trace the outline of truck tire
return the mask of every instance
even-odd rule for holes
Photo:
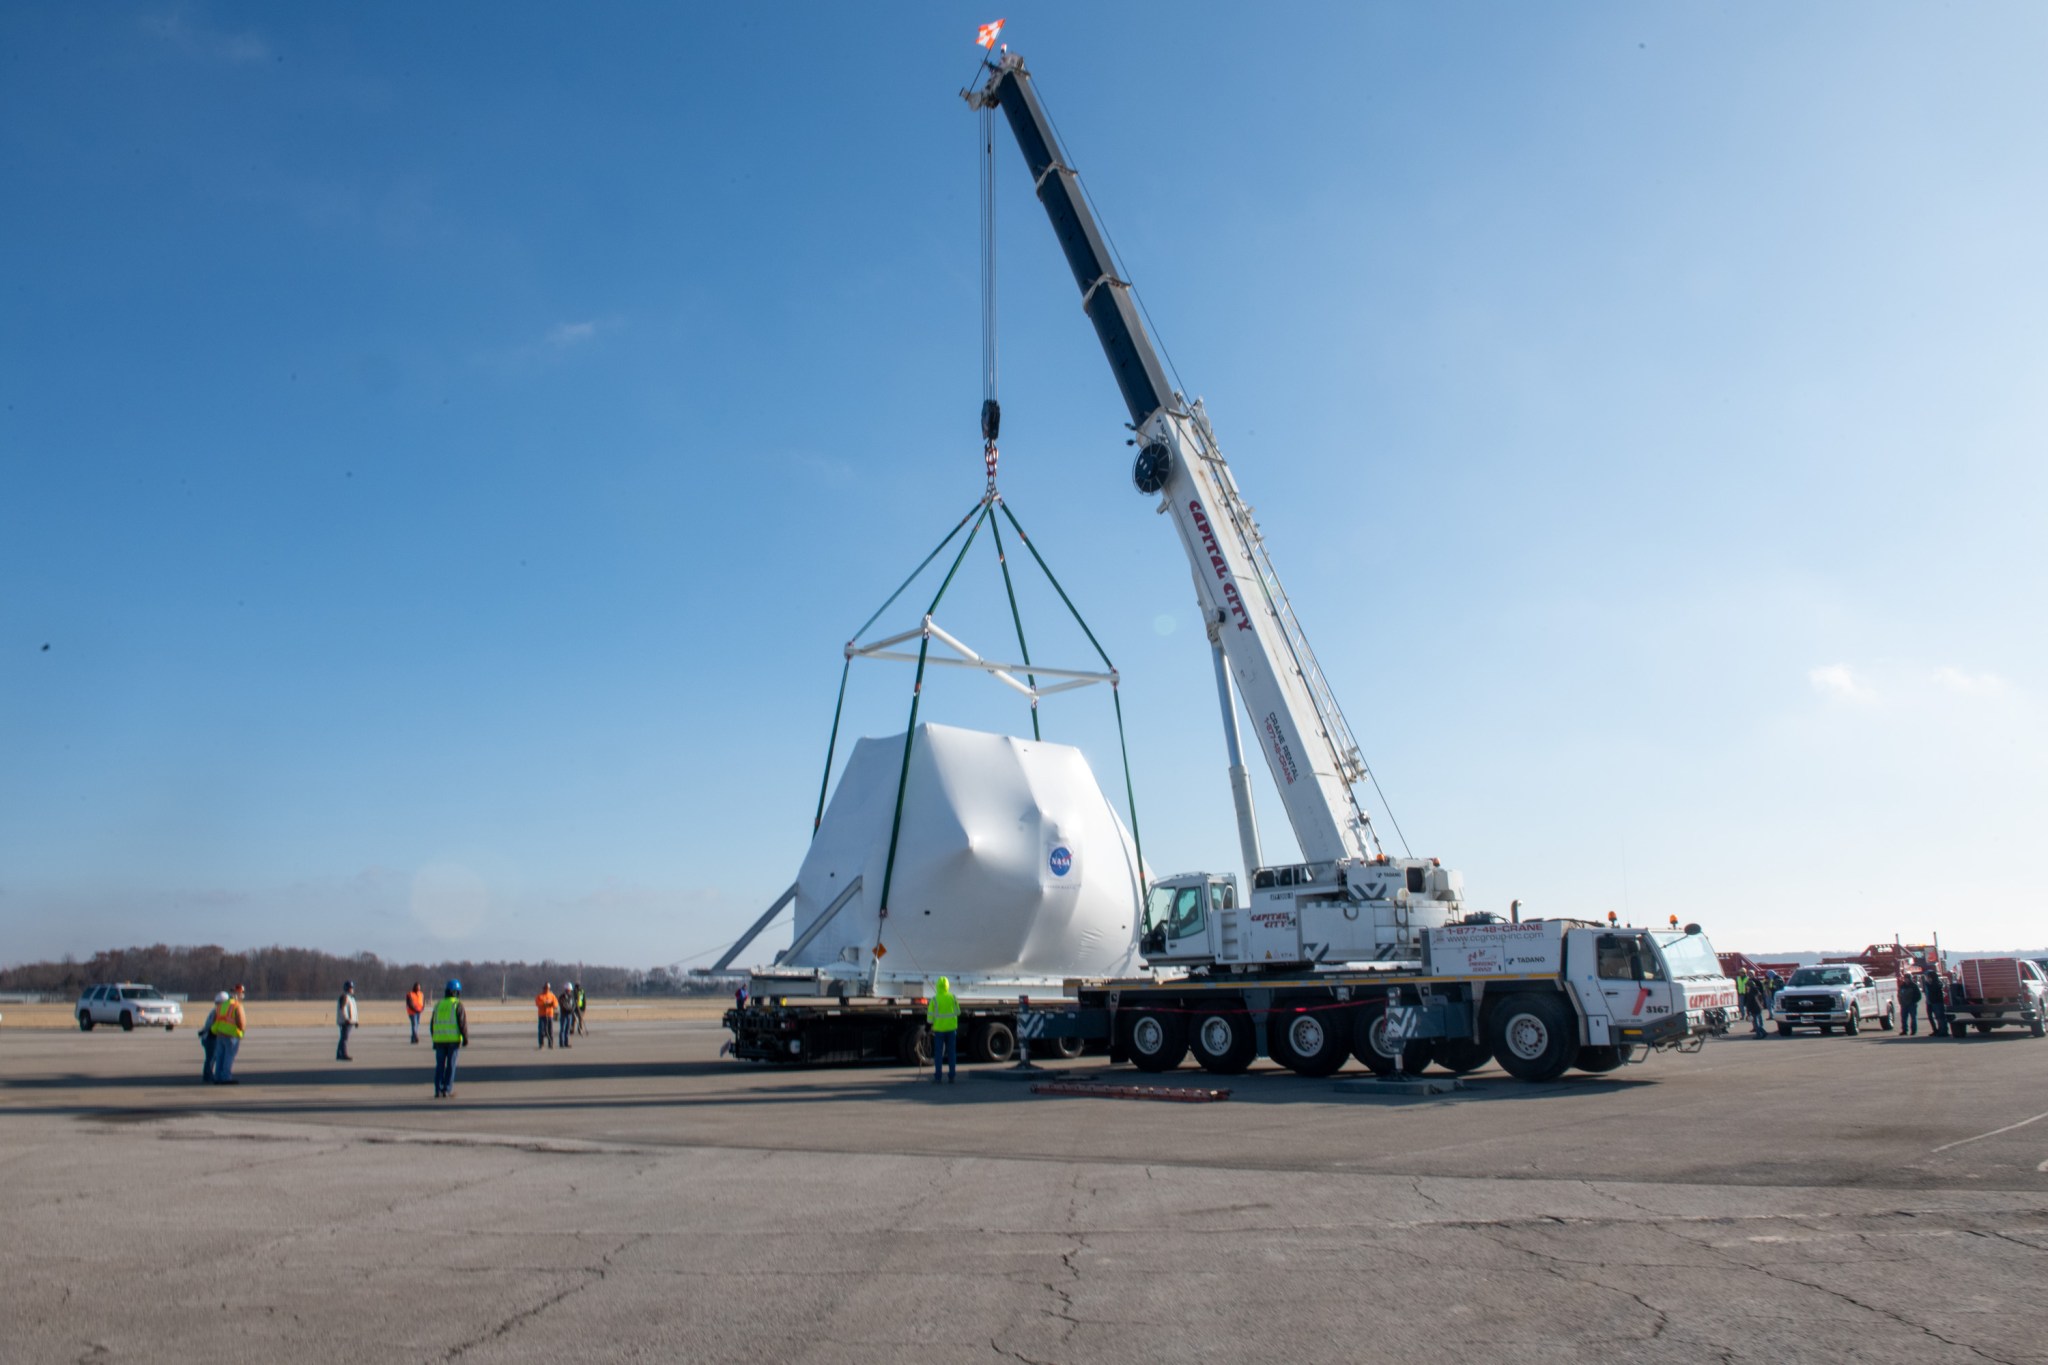
[[[1834,1025],[1826,1023],[1817,1025],[1818,1032],[1824,1036],[1831,1036],[1834,1031]]]
[[[1994,1023],[1987,1023],[1979,1022],[1974,1025],[1977,1032],[1981,1035],[1989,1034],[1998,1026]]]
[[[1854,1036],[1860,1034],[1861,1018],[1859,1009],[1852,1005],[1847,1014],[1843,1028],[1846,1035]]]
[[[1774,1025],[1777,1034],[1781,1036],[1792,1036],[1794,1031],[1793,1025],[1782,1020],[1776,1021]]]
[[[1542,1082],[1557,1079],[1575,1062],[1578,1048],[1575,1024],[1570,1010],[1559,995],[1523,993],[1509,996],[1492,1009],[1488,1030],[1493,1056],[1506,1072],[1523,1080]]]
[[[1015,1029],[1006,1021],[999,1019],[988,1019],[976,1025],[971,1036],[969,1050],[970,1060],[991,1063],[1005,1063],[1014,1060],[1017,1049]]]
[[[82,1032],[90,1032],[94,1026],[94,1020],[88,1011],[80,1011],[78,1015],[79,1027]]]
[[[1573,1065],[1578,1070],[1596,1074],[1602,1074],[1616,1070],[1624,1064],[1625,1058],[1620,1048],[1612,1045],[1603,1046],[1587,1045],[1578,1049]]]
[[[1063,1060],[1074,1060],[1082,1056],[1086,1046],[1086,1040],[1076,1037],[1062,1037],[1046,1041],[1053,1055]]]
[[[1959,1019],[1949,1021],[1949,1033],[1952,1038],[1958,1040],[1967,1040],[1967,1024]]]
[[[1896,1002],[1888,1002],[1877,1024],[1880,1031],[1890,1032],[1895,1028],[1897,1020],[1897,1007]]]
[[[1384,1021],[1386,1006],[1384,1001],[1373,1001],[1364,1006],[1355,1013],[1352,1043],[1352,1054],[1377,1075],[1383,1077],[1393,1075],[1397,1070],[1395,1054],[1386,1048]],[[1415,1075],[1425,1071],[1430,1061],[1432,1046],[1430,1040],[1413,1040],[1400,1050],[1399,1069],[1404,1074]]]
[[[1461,1076],[1491,1061],[1491,1052],[1484,1042],[1462,1038],[1441,1038],[1433,1041],[1430,1049],[1432,1059],[1446,1070]]]
[[[898,1036],[897,1053],[899,1061],[906,1065],[922,1069],[932,1064],[933,1044],[929,1029],[922,1023],[913,1022],[904,1026]]]
[[[1125,1056],[1141,1071],[1156,1073],[1173,1070],[1180,1065],[1188,1049],[1183,1023],[1179,1017],[1161,1012],[1140,1010],[1126,1015],[1122,1027]]]
[[[134,1027],[134,1021],[132,1013],[124,1010],[119,1017],[119,1024],[123,1031],[132,1031]]]
[[[1268,1026],[1268,1051],[1275,1061],[1300,1075],[1311,1077],[1326,1077],[1338,1071],[1349,1058],[1350,1050],[1344,1010],[1321,1009],[1271,1015]]]
[[[1249,1015],[1241,1007],[1229,1013],[1213,1008],[1193,1014],[1190,1047],[1198,1064],[1211,1074],[1234,1075],[1243,1073],[1256,1057],[1257,1047]]]
[[[2038,1013],[2027,1020],[2031,1035],[2037,1038],[2048,1036],[2048,1023],[2044,1023],[2042,1016]]]

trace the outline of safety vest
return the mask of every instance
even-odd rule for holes
[[[244,1035],[245,1019],[241,1002],[232,998],[216,1009],[212,1032],[217,1036],[225,1036],[240,1038]]]
[[[956,1031],[958,1027],[959,1004],[956,997],[948,993],[932,998],[927,1007],[927,1018],[930,1029],[935,1033]]]
[[[584,1009],[585,1001],[585,995],[583,989],[579,986],[574,993],[574,1002],[573,1007],[579,1012]]]
[[[418,1015],[424,1011],[425,1004],[423,995],[418,990],[407,993],[406,1002],[409,1014]]]
[[[545,991],[536,996],[536,1003],[540,1018],[544,1019],[553,1017],[556,1011],[557,999],[551,992]]]
[[[461,1004],[456,997],[446,996],[436,1003],[431,1017],[430,1032],[432,1042],[436,1044],[460,1044],[461,1034],[457,1016]]]

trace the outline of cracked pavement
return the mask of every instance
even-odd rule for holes
[[[794,1074],[717,1061],[714,1028],[594,1022],[586,1047],[535,1062],[524,1029],[484,1030],[463,1060],[455,1102],[431,1102],[427,1051],[365,1029],[353,1068],[335,1067],[326,1030],[257,1032],[242,1054],[236,1091],[199,1087],[190,1035],[0,1034],[0,1360],[105,1362],[235,1357],[309,1361],[1116,1361],[1351,1361],[1426,1353],[1455,1361],[2048,1362],[2048,1122],[2048,1047],[2030,1040],[1740,1039],[1604,1077],[1525,1087],[1485,1071],[1444,1101],[1363,1100],[1263,1067],[1233,1083],[1233,1100],[1207,1106],[1031,1096],[1026,1086],[970,1078],[937,1088],[894,1067]]]

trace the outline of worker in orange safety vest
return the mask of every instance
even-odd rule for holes
[[[559,1003],[552,991],[552,982],[544,983],[542,991],[535,998],[538,1014],[538,1039],[537,1050],[553,1046],[554,1034],[553,1022]]]
[[[411,1043],[415,1045],[419,1043],[419,1025],[421,1017],[425,1010],[425,1001],[421,985],[417,980],[405,997],[405,1001],[411,1032]]]

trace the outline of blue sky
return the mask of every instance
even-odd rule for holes
[[[976,120],[959,99],[987,12],[953,6],[107,6],[9,6],[0,37],[0,960],[151,940],[654,964],[705,961],[789,881],[806,845],[844,641],[980,493]],[[1040,7],[1006,17],[1189,393],[1203,395],[1292,597],[1411,845],[1462,869],[1478,907],[1700,920],[1722,946],[1788,950],[1926,935],[1978,949],[2046,941],[2048,470],[2047,84],[2048,14],[2035,5]],[[997,160],[1005,493],[1119,665],[1145,851],[1158,872],[1236,864],[1209,665],[1176,541],[1129,483],[1121,404],[1008,138]],[[1007,629],[992,561],[978,551],[940,619],[995,653]],[[926,689],[925,717],[1017,731],[1027,718],[987,682],[954,674]],[[1116,734],[1099,689],[1047,701],[1047,735],[1079,742],[1114,783]],[[907,672],[856,669],[849,732],[900,731]],[[1037,658],[1087,664],[1085,645],[1039,588],[1025,592]]]

